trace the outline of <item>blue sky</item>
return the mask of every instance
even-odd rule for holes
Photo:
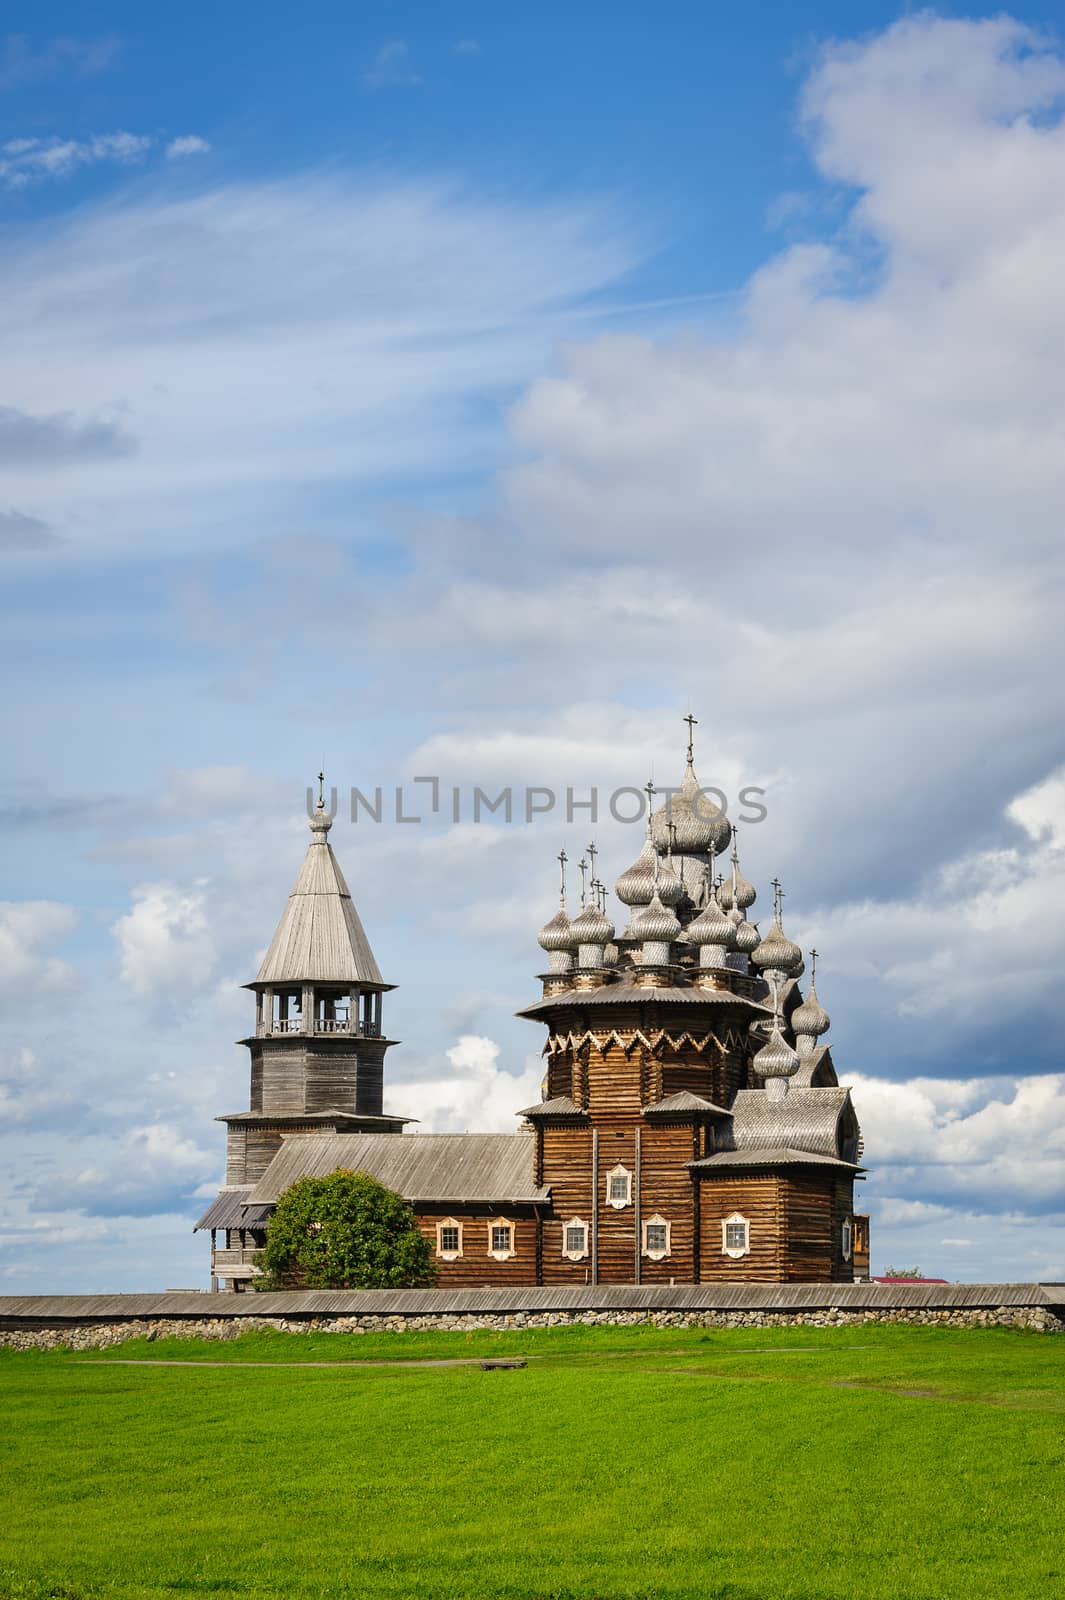
[[[541,8],[383,6],[315,10],[186,7],[172,22],[130,8],[13,8],[0,41],[0,539],[5,768],[0,807],[5,1054],[0,1060],[0,1280],[11,1292],[199,1282],[204,1256],[186,1230],[222,1165],[215,1115],[244,1103],[244,992],[303,852],[302,790],[322,763],[343,794],[437,772],[447,785],[600,787],[676,778],[691,703],[703,782],[766,788],[768,820],[744,830],[748,874],[786,881],[789,932],[819,949],[837,1067],[852,1078],[866,1134],[875,1255],[961,1278],[1065,1275],[1065,1077],[1054,997],[1065,949],[1065,752],[1062,748],[1060,615],[1065,343],[1065,63],[1061,7],[1019,12],[816,6]],[[538,1038],[511,1014],[535,993],[536,930],[552,908],[554,853],[588,842],[557,813],[532,825],[338,825],[333,836],[384,971],[393,982],[392,1104],[439,1128],[508,1127],[539,1081]],[[596,825],[608,879],[637,851],[633,828]]]

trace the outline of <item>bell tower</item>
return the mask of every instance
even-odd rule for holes
[[[255,1031],[240,1041],[250,1050],[250,1109],[220,1118],[228,1127],[227,1186],[253,1183],[262,1174],[286,1133],[400,1132],[407,1120],[383,1112],[384,1057],[394,1042],[383,1031],[383,995],[396,987],[384,982],[345,879],[328,839],[332,821],[321,798],[310,821],[311,841],[265,957],[254,980],[246,986],[255,996]]]

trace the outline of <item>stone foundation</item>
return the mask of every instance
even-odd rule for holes
[[[834,1327],[898,1324],[955,1328],[1004,1327],[1050,1333],[1065,1333],[1065,1317],[1042,1305],[1013,1305],[992,1307],[918,1308],[898,1306],[850,1311],[835,1307],[791,1311],[577,1310],[496,1314],[344,1315],[291,1318],[248,1315],[193,1318],[146,1317],[135,1319],[65,1322],[58,1319],[21,1326],[0,1326],[0,1346],[20,1350],[82,1350],[111,1348],[131,1339],[192,1338],[222,1341],[235,1339],[245,1332],[267,1329],[296,1334],[315,1333],[365,1334],[374,1333],[504,1331],[575,1326],[702,1328]]]

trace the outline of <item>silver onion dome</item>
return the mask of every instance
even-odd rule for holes
[[[751,960],[762,970],[779,971],[794,977],[804,966],[801,948],[785,937],[778,916],[766,935],[751,952]]]
[[[616,896],[625,906],[645,905],[649,903],[654,893],[656,849],[649,833],[635,862],[618,878],[615,887]]]
[[[754,1057],[751,1063],[751,1070],[759,1077],[764,1079],[789,1078],[797,1071],[800,1063],[798,1054],[785,1041],[780,1031],[778,1019],[774,1018],[773,1026],[768,1041]]]
[[[696,946],[719,945],[726,949],[737,949],[735,926],[719,905],[716,899],[711,898],[700,914],[690,923],[687,931],[690,942]]]
[[[649,904],[633,916],[630,927],[632,936],[644,943],[659,944],[670,944],[678,938],[682,927],[671,909],[663,904],[658,894],[654,894]]]
[[[566,911],[560,908],[539,932],[538,941],[541,948],[548,952],[569,951],[574,948],[572,933],[573,924]]]
[[[793,1032],[798,1036],[804,1036],[815,1039],[827,1032],[830,1025],[830,1017],[817,998],[816,985],[812,983],[807,998],[791,1013],[790,1022]]]
[[[748,909],[757,899],[757,891],[739,870],[738,863],[734,863],[733,870],[727,873],[718,891],[718,897],[721,905],[726,909],[731,909],[735,906],[742,910]]]
[[[734,906],[728,913],[730,923],[734,929],[736,950],[749,956],[756,950],[761,941],[758,929],[744,918],[742,912]]]
[[[652,834],[655,844],[664,850],[671,842],[671,823],[673,848],[682,854],[721,853],[731,841],[731,826],[725,814],[708,796],[703,796],[690,759],[678,791],[653,814],[652,821]]]
[[[570,930],[571,948],[586,946],[604,946],[614,939],[614,926],[595,904],[589,903],[572,922]]]

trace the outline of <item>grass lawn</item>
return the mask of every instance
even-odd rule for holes
[[[1002,1332],[868,1326],[829,1330],[572,1329],[489,1335],[250,1335],[226,1344],[158,1340],[87,1355],[0,1352],[0,1596],[22,1600],[202,1596],[308,1600],[312,1597],[588,1597],[727,1597],[731,1600],[940,1600],[1065,1595],[1065,1337]],[[525,1370],[410,1366],[412,1359],[527,1354]],[[404,1365],[373,1367],[354,1362],[400,1357]]]

